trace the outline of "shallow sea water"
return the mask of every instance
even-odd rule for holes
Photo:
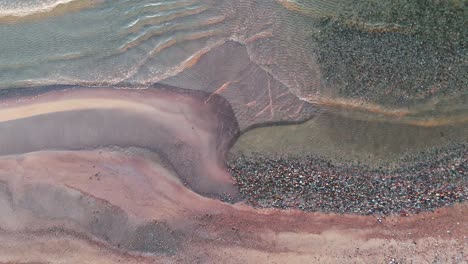
[[[63,84],[89,83],[94,84],[128,82],[135,81],[139,84],[152,83],[162,79],[164,74],[171,74],[171,69],[198,49],[202,48],[208,39],[215,39],[216,19],[220,19],[219,15],[213,12],[201,1],[83,1],[79,0],[69,1],[1,1],[0,5],[0,48],[0,73],[1,87],[30,86],[56,83]],[[178,48],[181,54],[169,53],[165,56],[157,57],[157,47],[170,46],[171,40],[177,39],[182,43],[184,38],[194,39],[191,43]],[[205,23],[207,19],[214,19],[213,24]],[[147,72],[138,77],[138,71]]]
[[[205,53],[227,41],[234,41],[246,46],[251,62],[259,65],[302,100],[314,103],[324,112],[315,122],[322,133],[304,125],[289,141],[308,147],[295,147],[277,137],[285,128],[281,127],[260,133],[262,138],[268,138],[276,142],[246,141],[248,146],[259,144],[258,150],[285,151],[289,149],[337,149],[345,155],[364,151],[364,156],[385,156],[384,152],[399,153],[416,145],[418,150],[445,142],[447,138],[441,137],[441,128],[448,135],[454,135],[456,140],[466,140],[466,118],[468,95],[449,91],[458,90],[448,84],[446,95],[436,95],[424,100],[418,99],[418,94],[407,94],[408,100],[400,103],[402,97],[381,95],[381,87],[369,87],[370,91],[357,98],[361,88],[349,87],[343,90],[342,85],[328,83],[329,73],[321,77],[330,66],[317,63],[317,57],[323,56],[315,48],[325,46],[314,45],[307,36],[315,34],[320,30],[317,20],[336,16],[339,1],[237,1],[182,0],[168,1],[140,0],[34,0],[22,1],[0,0],[0,89],[51,84],[110,85],[130,85],[136,87],[144,87],[157,82],[164,82],[191,89],[202,89],[212,81],[210,76],[194,75],[181,79],[176,76],[192,66]],[[338,75],[342,72],[339,58],[332,46],[325,54],[338,57],[334,59]],[[393,143],[388,131],[399,131],[404,136]],[[300,133],[313,135],[319,141],[313,142],[301,137]],[[348,144],[341,150],[340,145],[343,140]],[[333,41],[350,41],[346,39],[340,40],[338,34]],[[367,72],[361,72],[364,80]],[[231,61],[219,62],[229,65]],[[229,66],[223,70],[229,72]]]

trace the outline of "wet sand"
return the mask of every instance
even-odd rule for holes
[[[208,95],[204,93],[177,89],[167,86],[159,85],[145,90],[137,90],[106,88],[60,88],[44,93],[22,97],[13,97],[0,103],[0,135],[1,155],[10,155],[50,149],[65,150],[76,150],[110,146],[131,147],[143,147],[159,153],[170,163],[184,182],[201,193],[223,197],[236,196],[236,191],[232,186],[232,180],[225,169],[224,158],[231,139],[238,133],[238,128],[230,107],[222,98],[216,95],[206,102]]]
[[[0,161],[0,238],[0,262],[26,263],[30,262],[77,263],[77,256],[86,263],[197,263],[299,263],[308,262],[331,263],[356,262],[373,263],[422,262],[426,261],[463,263],[467,240],[466,203],[458,203],[428,212],[385,215],[376,213],[368,216],[329,213],[335,211],[311,212],[296,210],[259,209],[251,206],[251,200],[237,201],[238,190],[224,163],[229,148],[239,132],[234,112],[226,101],[216,93],[196,92],[163,85],[139,90],[108,88],[54,87],[5,93],[0,104],[0,124],[2,145]],[[226,199],[232,203],[224,203],[218,198]]]
[[[298,263],[309,262],[332,263],[354,262],[375,263],[410,262],[463,263],[465,256],[467,237],[466,205],[458,205],[407,217],[386,217],[342,215],[254,209],[241,203],[233,205],[202,197],[186,188],[166,169],[155,162],[157,157],[139,149],[104,149],[92,151],[70,152],[38,152],[25,155],[0,158],[1,195],[3,196],[0,238],[4,246],[0,247],[0,262],[28,263],[32,259],[37,262],[76,263],[79,257],[81,263],[165,263],[169,262],[184,263],[273,263]],[[138,241],[146,241],[143,247]]]

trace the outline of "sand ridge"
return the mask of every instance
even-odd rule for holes
[[[68,90],[59,90],[23,99],[9,98],[0,108],[0,129],[5,136],[0,139],[2,147],[0,154],[5,155],[17,154],[50,149],[87,149],[102,146],[142,147],[161,153],[176,170],[183,181],[206,194],[210,193],[222,196],[225,191],[234,195],[231,179],[225,169],[222,161],[231,139],[238,131],[237,125],[228,104],[219,96],[213,97],[209,102],[205,102],[208,95],[202,92],[172,91],[168,86],[160,85],[159,89],[153,88],[138,90],[107,88],[83,88]],[[209,175],[219,180],[202,180]],[[198,170],[199,174],[198,180],[191,180]],[[221,110],[218,112],[212,111],[213,107]]]
[[[80,252],[88,263],[116,263],[120,260],[163,263],[172,261],[186,263],[202,259],[206,263],[215,263],[219,261],[230,263],[253,263],[315,261],[326,263],[361,262],[386,262],[393,258],[400,260],[429,261],[436,259],[463,261],[463,252],[466,248],[466,205],[459,205],[407,217],[385,217],[380,220],[373,216],[308,213],[298,211],[258,210],[240,203],[231,205],[197,195],[185,187],[165,169],[154,163],[145,155],[131,149],[103,149],[92,151],[64,152],[38,152],[20,156],[4,157],[0,159],[0,172],[1,182],[7,182],[8,187],[17,197],[8,205],[15,209],[10,216],[4,214],[0,234],[0,239],[10,245],[9,249],[0,246],[2,261],[25,261],[25,257],[18,253],[27,246],[37,261],[46,259],[55,264],[67,259],[75,264],[74,252]],[[165,223],[168,229],[151,229],[163,240],[148,240],[148,243],[173,243],[173,251],[156,251],[143,254],[134,246],[137,240],[131,238],[142,235],[136,231],[151,222]],[[5,217],[17,217],[21,215],[26,219],[25,226],[5,227]],[[49,194],[61,193],[62,198],[48,206],[44,202]],[[98,247],[103,253],[98,256],[93,253]],[[15,173],[19,165],[22,169],[21,176]],[[113,231],[112,226],[119,227],[119,232]],[[81,200],[90,201],[79,206]],[[115,218],[122,220],[115,225]],[[46,248],[39,254],[38,248]],[[25,236],[29,242],[24,244]]]

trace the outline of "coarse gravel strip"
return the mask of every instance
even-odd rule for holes
[[[349,213],[367,215],[375,214],[380,215],[397,214],[401,216],[422,212],[466,201],[468,196],[468,144],[461,143],[441,148],[434,148],[421,154],[402,156],[398,168],[384,168],[372,169],[356,162],[352,163],[334,163],[324,158],[310,155],[300,156],[286,156],[261,154],[245,156],[241,155],[233,157],[228,161],[228,166],[245,201],[254,207],[267,208],[294,209],[335,213]]]

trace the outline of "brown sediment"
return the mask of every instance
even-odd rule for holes
[[[193,9],[183,10],[179,12],[165,16],[160,16],[153,18],[144,19],[141,23],[138,23],[131,27],[132,31],[139,32],[137,31],[146,26],[157,24],[174,20],[178,18],[195,15],[204,12],[209,9],[206,7],[199,7],[195,9]]]
[[[335,98],[328,98],[320,96],[311,96],[304,98],[304,100],[319,105],[334,107],[338,107],[347,109],[356,110],[366,111],[372,113],[381,114],[385,116],[392,117],[403,117],[409,114],[411,112],[407,109],[387,109],[380,105],[365,102],[353,99]]]
[[[222,85],[211,94],[210,95],[206,100],[205,103],[209,103],[208,102],[211,98],[213,96],[217,94],[219,94],[225,90],[228,89],[231,84],[230,80],[229,82],[227,82]]]
[[[178,37],[169,40],[156,47],[141,61],[123,78],[119,81],[123,82],[135,76],[142,67],[146,65],[149,61],[159,55],[163,51],[185,41],[189,41],[206,39],[222,32],[216,29],[214,30],[210,30],[194,33],[190,35]],[[185,69],[183,68],[191,65],[186,65],[186,61],[184,61],[174,69],[172,69],[176,72],[170,72],[165,73],[166,77],[169,75],[175,74]],[[121,48],[119,52],[124,52],[138,44],[132,42]]]
[[[285,0],[278,0],[278,2],[286,8],[286,9],[298,12],[303,12],[303,9],[299,6],[293,1]]]
[[[430,127],[443,126],[452,125],[456,125],[466,123],[468,122],[468,116],[466,115],[459,115],[461,116],[449,117],[443,117],[435,119],[423,120],[410,120],[406,123],[419,126]]]
[[[192,263],[199,261],[206,263],[265,263],[278,262],[347,263],[360,259],[364,262],[387,262],[391,258],[397,258],[401,261],[429,262],[442,258],[463,264],[468,224],[466,217],[467,205],[461,204],[418,215],[383,217],[312,213],[296,211],[260,210],[241,204],[230,205],[200,196],[186,188],[168,171],[153,161],[149,154],[130,149],[103,149],[92,151],[62,152],[38,152],[25,155],[4,157],[0,158],[0,177],[13,195],[9,203],[2,199],[2,216],[0,220],[0,261],[7,262],[47,261],[51,263],[77,263],[76,255],[88,263],[138,263],[163,262]],[[176,240],[174,251],[167,252],[158,250],[141,255],[138,250],[131,250],[136,229],[153,221],[166,224],[170,231],[156,242],[163,244],[165,238],[169,244]],[[96,210],[109,213],[120,210],[127,220],[119,226],[119,232],[102,229],[113,221],[109,215],[91,213]],[[114,208],[106,211],[95,199],[100,199]],[[83,200],[87,202],[69,211],[70,206]],[[55,198],[50,206],[46,206],[47,196]],[[97,230],[89,221],[100,223]],[[61,190],[62,198],[56,197],[57,190]],[[116,236],[121,231],[129,236]],[[93,176],[99,171],[99,180]],[[0,196],[6,192],[0,187]]]
[[[199,28],[221,22],[226,18],[222,17],[213,17],[196,24],[196,27],[192,24],[186,25],[187,26],[181,25],[173,25],[168,27],[164,27],[151,32],[135,39],[130,42],[125,44],[121,49],[120,47],[120,52],[124,52],[139,45],[143,42],[154,37],[171,31],[182,30],[186,29]],[[162,21],[152,22],[150,23],[160,23],[173,20],[181,17],[188,16],[196,14],[203,12],[207,10],[207,8],[198,8],[200,9],[189,11],[181,12],[181,14],[177,15],[170,16]],[[142,29],[138,28],[134,29],[129,32],[137,31]],[[143,28],[146,24],[141,25]]]
[[[196,65],[199,60],[207,53],[209,52],[211,48],[205,48],[197,52],[190,57],[179,66],[181,68],[185,70],[186,69],[191,68],[195,65]]]
[[[422,112],[426,111],[433,104],[432,102],[417,106],[412,106],[411,109],[407,108],[391,108],[376,104],[353,99],[335,98],[330,98],[318,96],[310,96],[303,99],[315,105],[327,107],[327,110],[332,111],[339,112],[340,110],[349,111],[349,110],[359,112],[355,116],[363,118],[414,125],[425,127],[432,127],[462,124],[468,122],[468,115],[465,113],[446,116],[417,116]],[[346,115],[350,115],[352,113],[347,112]]]
[[[277,0],[278,3],[288,10],[296,12],[300,14],[317,18],[322,17],[333,15],[331,8],[339,8],[339,2],[335,1],[329,1],[319,0],[309,1],[307,4],[310,6],[306,6],[302,4],[297,3],[297,1],[291,0]]]

